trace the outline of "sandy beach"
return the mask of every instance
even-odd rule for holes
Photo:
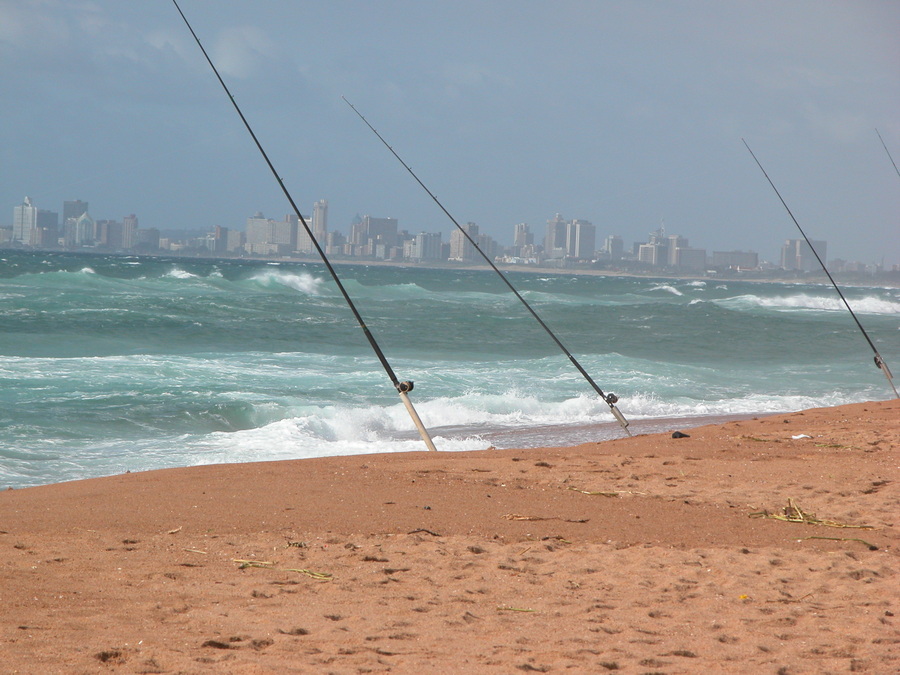
[[[382,673],[461,672],[762,673],[896,673],[900,666],[900,400],[813,410],[689,429],[684,439],[667,432],[574,447],[453,453],[408,453],[200,467],[120,475],[0,493],[0,659],[3,673]]]

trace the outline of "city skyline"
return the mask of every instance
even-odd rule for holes
[[[332,227],[347,228],[357,212],[396,218],[409,230],[450,233],[452,225],[340,98],[346,94],[461,223],[475,222],[483,233],[507,242],[515,223],[541,224],[557,212],[636,242],[661,225],[711,249],[754,249],[776,261],[780,245],[797,231],[740,140],[747,139],[811,239],[827,240],[834,255],[870,263],[900,264],[900,182],[874,130],[897,158],[900,153],[900,42],[900,6],[895,3],[670,1],[644,2],[400,2],[266,3],[226,5],[186,0],[181,4],[297,202],[306,210],[319,198],[330,201]],[[16,205],[27,195],[45,210],[80,195],[106,207],[101,215],[118,219],[134,211],[148,227],[212,229],[260,211],[280,215],[291,210],[172,5],[166,3],[76,2],[69,0],[0,0],[0,87],[22,94],[3,98],[0,134],[0,204]]]
[[[517,223],[513,229],[512,246],[504,246],[471,221],[451,231],[446,243],[441,232],[414,232],[400,228],[398,219],[356,215],[346,236],[341,230],[328,230],[328,200],[316,200],[311,216],[302,216],[305,228],[296,214],[287,214],[280,222],[259,212],[247,218],[243,229],[218,225],[211,231],[182,231],[180,239],[156,228],[139,228],[139,219],[133,212],[120,221],[92,219],[87,200],[65,200],[62,221],[56,212],[38,208],[28,196],[13,210],[13,227],[0,228],[0,248],[29,248],[38,250],[97,251],[120,253],[211,255],[291,258],[318,257],[319,250],[329,257],[394,262],[441,262],[482,263],[482,254],[496,263],[557,268],[624,265],[634,269],[653,269],[696,274],[711,271],[782,272],[820,272],[819,258],[828,261],[826,240],[785,239],[776,262],[760,258],[757,250],[712,250],[690,245],[687,237],[666,232],[664,224],[649,234],[646,241],[633,241],[629,251],[619,233],[599,236],[595,224],[582,219],[567,220],[558,213],[547,221],[542,245],[539,232],[532,232],[529,223]],[[891,268],[838,258],[829,262],[832,272],[856,272],[897,271],[898,265]]]

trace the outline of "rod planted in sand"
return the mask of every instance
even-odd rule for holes
[[[798,229],[847,309],[865,338],[874,353],[874,363],[884,374],[893,391],[896,398],[900,398],[898,391],[893,381],[892,373],[854,312],[810,240],[800,225],[771,179],[745,140],[741,139],[772,188],[775,192],[788,214]]]
[[[359,312],[325,253],[286,187],[282,179],[268,156],[213,62],[176,1],[172,0],[177,10],[217,78],[281,189],[298,218],[323,262],[393,385],[400,395],[419,433],[429,450],[436,450],[434,444],[406,393],[414,388],[411,381],[401,382],[395,374],[386,357]]]
[[[347,104],[393,155],[443,212],[487,263],[498,275],[509,289],[538,323],[544,329],[588,383],[605,403],[610,407],[611,412],[628,436],[632,435],[628,428],[629,422],[615,405],[619,398],[613,394],[605,394],[578,361],[543,320],[481,248],[473,237],[459,223],[393,148],[357,109],[348,99],[341,97]]]

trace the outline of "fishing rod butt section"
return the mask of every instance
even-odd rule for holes
[[[837,283],[833,277],[808,236],[790,209],[782,195],[745,139],[741,137],[741,140],[771,187],[821,267],[823,271],[873,352],[875,365],[883,372],[896,398],[900,398],[890,370],[875,345],[873,341],[855,313]]]
[[[630,437],[633,435],[629,429],[629,422],[624,416],[614,403],[607,402],[613,415],[622,427],[626,434]]]
[[[536,311],[513,285],[507,276],[494,263],[468,231],[464,228],[430,189],[370,122],[345,96],[341,95],[341,98],[389,151],[407,172],[432,200],[501,280],[555,343],[604,402],[610,406],[612,413],[627,434],[631,436],[628,426],[628,422],[615,405],[619,398],[612,395],[607,396],[550,327],[546,324]]]
[[[397,384],[396,388],[400,397],[410,416],[428,450],[437,452],[437,450],[429,433],[420,418],[413,404],[407,393],[414,388],[413,382],[409,381],[402,381]]]
[[[886,377],[893,391],[896,398],[900,399],[900,395],[894,383],[892,373],[888,365],[883,359],[880,354],[876,352],[874,359],[875,366],[880,369]]]
[[[369,329],[333,266],[315,236],[275,167],[223,78],[176,0],[172,0],[174,6],[220,84],[271,173],[309,236],[316,250],[356,321],[382,366],[386,374],[400,395],[413,421],[428,449],[432,451],[437,450],[407,395],[413,388],[412,382],[399,382],[387,358]]]

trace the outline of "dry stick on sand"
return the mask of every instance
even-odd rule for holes
[[[874,551],[878,550],[879,547],[866,541],[859,538],[849,538],[831,537],[813,536],[808,537],[804,537],[805,540],[814,539],[824,540],[841,541],[852,541],[861,543],[865,545],[869,550]]]
[[[239,563],[239,569],[254,568],[270,569],[270,570],[294,572],[300,573],[320,581],[330,581],[334,577],[329,573],[315,572],[307,569],[291,568],[279,568],[275,567],[275,563],[270,561],[247,560],[241,559],[233,559],[233,562]]]
[[[577,523],[586,523],[590,519],[567,519],[560,517],[549,517],[527,516],[516,514],[506,514],[501,517],[507,520],[522,521],[538,521],[559,520],[564,522]]]
[[[772,514],[765,510],[748,514],[752,518],[767,518],[785,521],[828,526],[830,527],[862,529],[874,529],[873,526],[865,525],[855,525],[839,523],[835,521],[818,519],[814,514],[804,512],[794,501],[792,498],[788,498],[788,505],[783,508],[783,514]]]
[[[568,490],[591,496],[596,496],[617,497],[622,494],[634,494],[643,495],[648,493],[643,492],[623,490],[617,491],[590,491],[578,489],[579,488],[569,487]]]

